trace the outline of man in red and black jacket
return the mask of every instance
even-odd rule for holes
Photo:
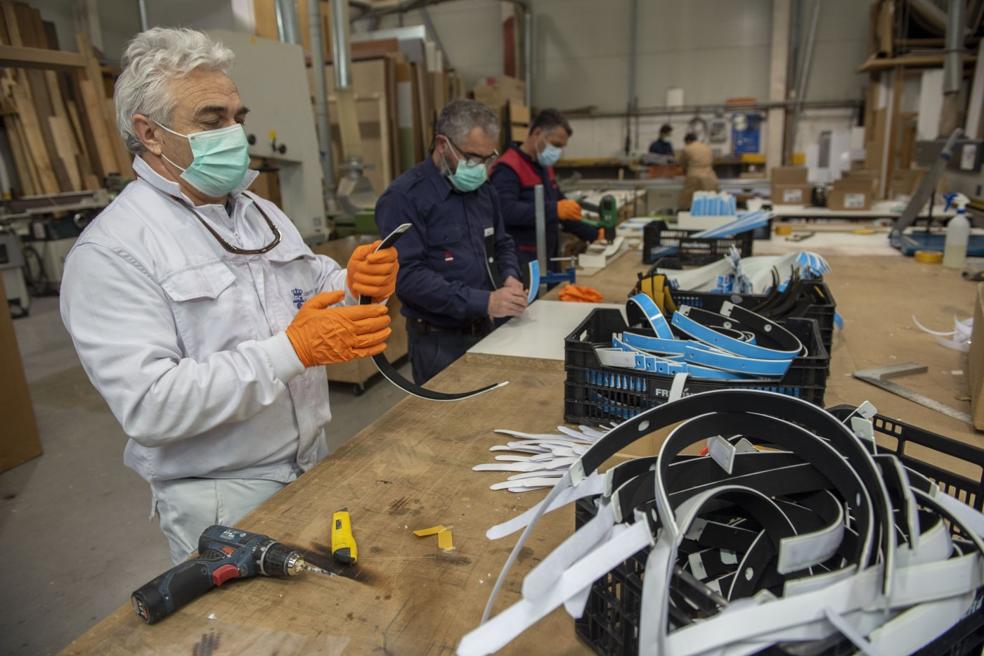
[[[559,245],[558,223],[563,230],[589,242],[597,238],[597,228],[581,221],[582,209],[576,201],[567,199],[559,189],[553,167],[572,134],[570,124],[556,109],[545,109],[536,116],[524,142],[514,142],[497,161],[492,170],[491,183],[496,188],[506,229],[515,242],[520,266],[525,270],[529,262],[537,258],[536,244],[534,188],[538,183],[544,186],[547,258],[557,257]]]

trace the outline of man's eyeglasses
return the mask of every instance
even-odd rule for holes
[[[467,152],[459,147],[446,135],[440,135],[448,142],[455,154],[459,159],[463,159],[469,164],[473,166],[483,165],[487,167],[492,165],[496,161],[500,155],[497,150],[493,150],[493,153],[487,156],[471,152]]]

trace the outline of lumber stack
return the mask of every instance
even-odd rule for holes
[[[23,3],[0,0],[0,116],[5,134],[5,148],[0,149],[6,173],[0,194],[26,196],[98,189],[109,173],[131,177],[130,157],[116,129],[113,105],[104,81],[102,71],[86,34],[77,34],[78,53],[61,51],[53,24],[42,19],[40,12]]]

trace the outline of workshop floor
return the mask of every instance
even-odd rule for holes
[[[0,475],[0,642],[0,654],[42,655],[54,653],[127,600],[131,591],[170,566],[166,544],[155,522],[148,521],[150,498],[148,485],[121,462],[125,436],[100,396],[89,383],[58,314],[57,298],[36,298],[30,316],[14,323],[42,439],[45,455]],[[402,398],[400,390],[377,379],[362,396],[354,396],[350,386],[332,386],[331,404],[334,417],[330,430],[331,449],[337,448]],[[400,368],[409,376],[408,363]]]

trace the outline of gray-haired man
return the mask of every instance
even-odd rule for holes
[[[136,177],[85,231],[67,258],[61,293],[61,313],[86,371],[129,437],[123,460],[150,483],[154,507],[176,563],[195,550],[200,532],[214,523],[231,524],[328,455],[324,428],[331,418],[326,377],[320,365],[382,352],[389,331],[385,307],[355,305],[357,294],[385,298],[396,278],[395,252],[389,265],[355,254],[345,270],[331,259],[313,254],[287,216],[273,204],[246,191],[257,175],[250,170],[243,123],[247,112],[228,73],[235,57],[229,49],[194,30],[155,28],[137,35],[128,45],[115,93],[119,129],[134,157]]]
[[[495,144],[499,133],[497,118],[488,108],[472,100],[455,100],[443,108],[436,125],[431,156],[395,180],[376,205],[376,222],[384,235],[406,221],[415,227],[400,240],[397,290],[407,322],[410,355],[415,383],[422,384],[449,365],[494,328],[493,320],[520,315],[527,306],[512,240],[505,230],[497,194],[487,181],[488,169],[498,155]]]

